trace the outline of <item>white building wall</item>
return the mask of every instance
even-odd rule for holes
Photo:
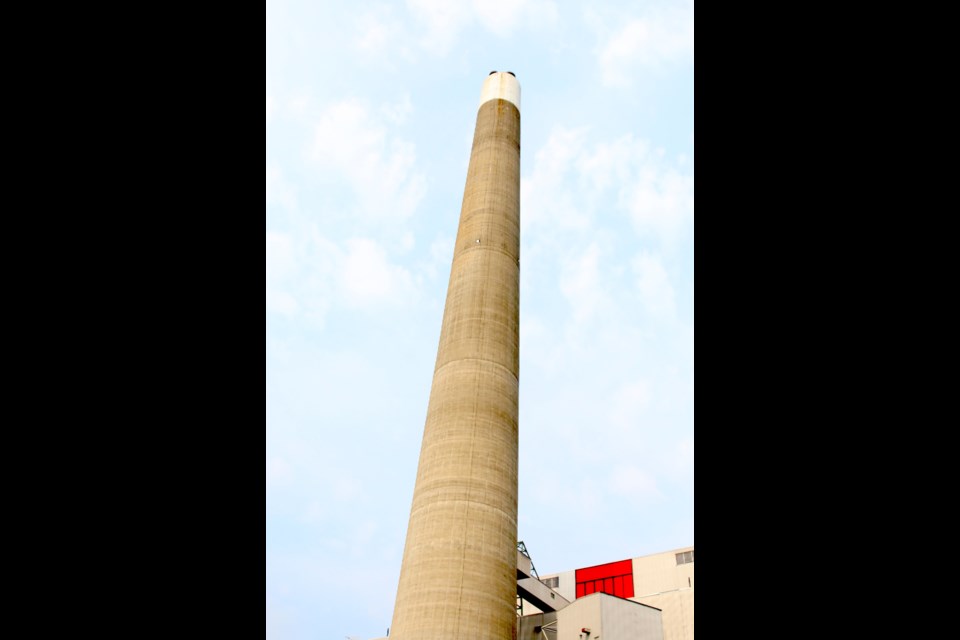
[[[633,565],[635,594],[633,600],[661,609],[664,634],[664,640],[694,640],[694,562],[677,565],[676,554],[693,551],[695,547],[682,547],[674,550],[633,559]]]
[[[665,640],[663,631],[662,612],[656,608],[609,596],[602,596],[600,600],[601,604],[602,630],[602,640]]]
[[[575,570],[572,570],[553,575],[559,578],[559,585],[557,588],[558,593],[572,603],[576,598],[576,591]]]
[[[660,611],[654,608],[606,594],[596,593],[581,598],[567,607],[557,612],[557,640],[592,640],[596,638],[602,640],[664,640]]]
[[[557,629],[558,629],[557,640],[585,640],[586,636],[582,632],[583,627],[591,629],[590,639],[601,635],[602,640],[607,640],[605,636],[601,634],[601,611],[600,594],[596,594],[580,599],[558,612]]]

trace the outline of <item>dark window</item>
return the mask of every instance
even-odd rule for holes
[[[678,553],[676,555],[676,561],[677,565],[680,565],[694,562],[694,550],[684,552]]]

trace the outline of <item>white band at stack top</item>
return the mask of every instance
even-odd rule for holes
[[[513,103],[520,111],[520,86],[518,81],[513,74],[504,72],[493,72],[484,80],[480,102],[481,107],[486,101],[497,99],[503,99]]]

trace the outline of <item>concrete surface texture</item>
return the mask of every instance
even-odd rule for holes
[[[516,638],[518,447],[520,160],[519,83],[511,73],[493,73],[486,79],[481,95],[449,281],[439,343],[390,634],[391,640],[504,640]]]

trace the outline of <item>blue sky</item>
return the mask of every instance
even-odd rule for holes
[[[333,2],[266,0],[266,636],[271,640],[383,636],[390,623],[478,102],[483,81],[491,70],[514,71],[521,85],[521,280],[519,533],[541,575],[693,545],[694,343],[694,14],[692,2],[562,2],[554,0],[477,1]]]

